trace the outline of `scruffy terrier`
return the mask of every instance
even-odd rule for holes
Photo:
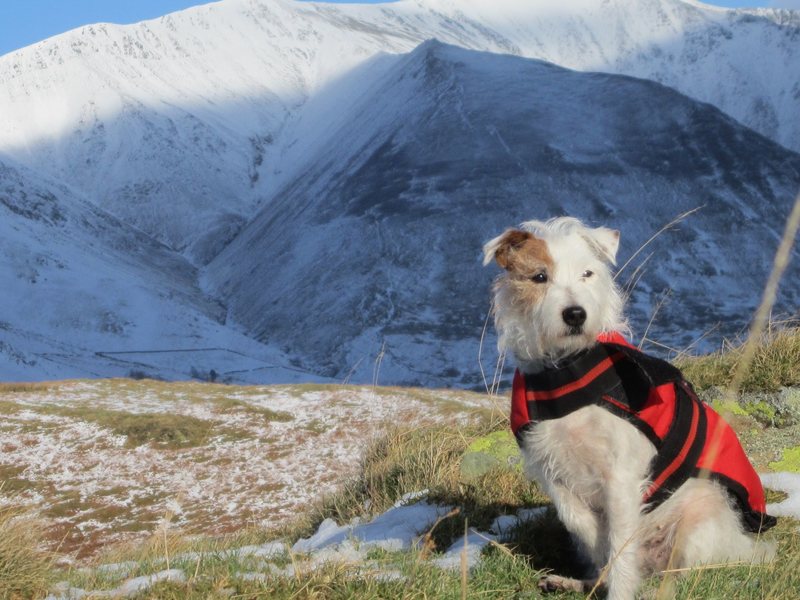
[[[512,394],[511,425],[523,452],[526,475],[536,480],[552,499],[562,521],[596,569],[595,579],[575,580],[552,576],[542,581],[543,588],[590,591],[599,581],[607,586],[610,600],[633,600],[642,577],[667,569],[731,561],[763,561],[774,555],[774,546],[753,535],[776,524],[766,512],[762,485],[731,428],[698,397],[674,366],[635,350],[620,333],[628,330],[622,315],[623,301],[611,274],[619,243],[619,232],[604,228],[589,228],[576,219],[564,217],[545,222],[529,221],[485,243],[485,265],[494,260],[504,271],[494,284],[494,314],[500,349],[512,352],[517,364]]]

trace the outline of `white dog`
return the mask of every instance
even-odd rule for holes
[[[619,244],[619,232],[604,228],[588,228],[574,218],[557,218],[546,222],[530,221],[485,243],[485,265],[494,260],[505,270],[494,285],[494,313],[500,348],[512,352],[518,365],[512,396],[512,427],[522,448],[527,475],[539,482],[553,501],[561,520],[593,563],[612,600],[633,600],[642,577],[669,568],[742,560],[766,560],[775,548],[750,534],[773,526],[776,520],[766,515],[763,487],[732,431],[708,406],[699,401],[690,386],[669,363],[641,354],[619,334],[627,330],[622,314],[623,301],[610,273]],[[544,587],[587,591],[596,582],[550,577]]]

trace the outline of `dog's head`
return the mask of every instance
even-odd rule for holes
[[[519,229],[509,229],[484,245],[484,265],[494,260],[506,271],[497,279],[494,288],[494,314],[501,349],[510,350],[522,366],[539,366],[544,361],[557,360],[591,345],[600,332],[626,329],[621,313],[622,300],[611,273],[619,243],[619,232],[605,228],[588,228],[575,218],[561,217],[544,222],[530,221],[522,224]]]

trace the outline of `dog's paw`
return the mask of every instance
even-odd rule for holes
[[[594,586],[594,582],[589,580],[582,580],[564,577],[556,575],[545,575],[539,582],[537,587],[544,592],[585,592],[591,590]]]

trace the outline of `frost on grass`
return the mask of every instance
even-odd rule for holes
[[[50,547],[85,558],[109,543],[145,537],[168,521],[172,527],[199,534],[220,534],[251,526],[272,527],[295,515],[312,500],[333,489],[357,467],[366,440],[380,432],[385,423],[426,424],[464,419],[469,409],[481,405],[481,396],[460,392],[321,386],[244,387],[109,380],[72,382],[26,392],[5,394],[3,400],[16,410],[6,412],[0,432],[0,481],[13,482],[13,489],[0,488],[0,504],[20,504],[34,509],[47,522]],[[147,423],[166,423],[162,440],[150,429],[120,427],[119,423],[137,423],[137,416]],[[173,429],[186,422],[195,423],[189,438],[170,437]]]

